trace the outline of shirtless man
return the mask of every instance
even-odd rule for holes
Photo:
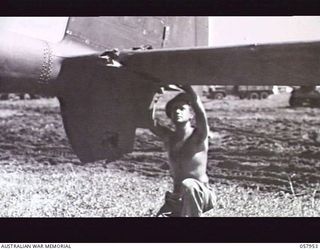
[[[165,203],[156,216],[167,217],[200,217],[202,213],[212,209],[216,201],[216,197],[208,182],[209,180],[206,173],[208,148],[208,139],[209,129],[206,114],[203,106],[199,97],[190,86],[178,86],[185,91],[179,94],[167,103],[166,108],[166,113],[176,127],[174,131],[164,126],[160,125],[154,116],[155,106],[152,107],[153,115],[153,123],[150,127],[151,131],[162,139],[168,152],[169,164],[174,186],[173,192],[166,192]],[[191,121],[195,114],[196,128],[191,126]]]

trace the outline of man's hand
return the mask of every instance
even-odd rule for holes
[[[196,102],[198,97],[197,93],[194,90],[190,85],[177,85],[177,86],[188,94],[190,98],[190,100]]]
[[[156,90],[155,89],[155,93],[151,102],[149,106],[149,111],[148,109],[149,114],[150,122],[153,122],[153,125],[156,121],[155,115],[156,109],[156,105],[158,102],[158,101],[164,92],[163,93],[163,89],[162,87],[160,88]]]
[[[149,109],[153,109],[155,105],[158,101],[164,92],[162,87],[156,90],[150,105]]]
[[[163,93],[163,88],[159,88],[161,89],[155,89],[153,98],[151,101],[148,112],[149,120],[149,129],[156,135],[163,139],[163,138],[167,138],[168,136],[171,132],[172,131],[168,128],[159,124],[159,119],[157,119],[156,114],[156,105],[158,101]]]

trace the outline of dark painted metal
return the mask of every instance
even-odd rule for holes
[[[145,75],[159,80],[161,84],[177,83],[181,84],[204,85],[210,84],[221,85],[318,85],[320,78],[320,42],[313,42],[311,43],[302,43],[280,44],[252,46],[217,48],[195,48],[160,50],[151,50],[134,52],[130,51],[120,53],[119,58],[119,62],[130,71]]]
[[[70,18],[65,38],[61,43],[52,44],[1,30],[0,49],[0,92],[23,92],[54,95],[58,96],[61,104],[61,111],[66,132],[74,151],[83,163],[103,159],[114,160],[123,154],[132,151],[136,126],[145,126],[146,120],[146,112],[154,93],[153,80],[142,74],[134,74],[124,68],[116,68],[107,66],[107,60],[98,56],[107,48],[130,48],[148,44],[154,47],[181,45],[195,45],[195,32],[190,32],[194,26],[195,18],[183,18],[176,24],[167,18],[135,17],[80,17],[78,18]],[[176,38],[184,33],[184,39]],[[164,27],[167,32],[163,38]],[[169,30],[174,33],[169,34]]]
[[[105,59],[98,59],[94,56],[65,60],[62,66],[61,78],[68,84],[64,91],[59,97],[64,125],[71,144],[75,152],[82,162],[89,162],[97,160],[106,159],[110,161],[118,158],[125,153],[132,152],[136,126],[146,125],[141,123],[146,120],[146,112],[147,108],[150,103],[154,93],[154,89],[150,82],[120,68],[116,68],[105,66]]]
[[[74,151],[83,163],[104,159],[113,160],[119,158],[122,154],[133,151],[134,134],[137,127],[145,127],[148,119],[147,111],[153,95],[159,86],[173,83],[201,85],[207,84],[230,85],[300,85],[317,84],[320,78],[319,64],[320,43],[284,44],[278,45],[251,46],[228,48],[200,48],[140,50],[122,50],[118,53],[110,51],[100,56],[104,49],[117,47],[128,49],[142,45],[150,44],[157,48],[182,47],[202,45],[207,41],[205,19],[197,18],[159,17],[155,18],[147,17],[140,18],[128,17],[98,18],[92,17],[86,18],[71,18],[65,39],[61,43],[53,44],[2,31],[0,35],[0,92],[22,92],[57,95],[61,104],[61,111],[67,135]],[[164,27],[171,27],[164,34]],[[199,30],[195,27],[204,27]]]

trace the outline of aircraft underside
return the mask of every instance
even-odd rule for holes
[[[104,159],[113,160],[132,150],[136,127],[146,127],[149,119],[148,109],[153,97],[159,87],[171,84],[194,85],[280,85],[317,85],[320,78],[320,43],[316,42],[216,48],[194,46],[203,45],[202,40],[186,29],[200,25],[195,18],[185,19],[179,22],[177,26],[169,26],[176,20],[157,18],[126,19],[120,18],[104,18],[70,19],[64,40],[58,43],[52,43],[23,35],[1,30],[0,49],[0,92],[28,93],[55,96],[59,98],[65,130],[75,153],[83,163]],[[116,29],[120,32],[108,43],[108,35],[112,36]],[[178,38],[181,34],[188,36],[181,45]],[[129,37],[132,32],[138,30],[140,36]],[[174,36],[169,40],[168,26]],[[189,24],[182,30],[177,29],[182,25]],[[157,27],[155,34],[150,27]],[[115,49],[117,43],[121,49]],[[188,42],[189,48],[185,47]],[[176,46],[181,48],[171,48]]]

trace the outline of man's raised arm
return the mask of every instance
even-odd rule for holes
[[[209,134],[209,128],[206,113],[203,105],[200,98],[191,86],[178,86],[182,89],[188,94],[191,102],[191,104],[195,114],[196,128],[194,133],[196,137],[199,141],[200,142],[204,141],[208,136]]]

